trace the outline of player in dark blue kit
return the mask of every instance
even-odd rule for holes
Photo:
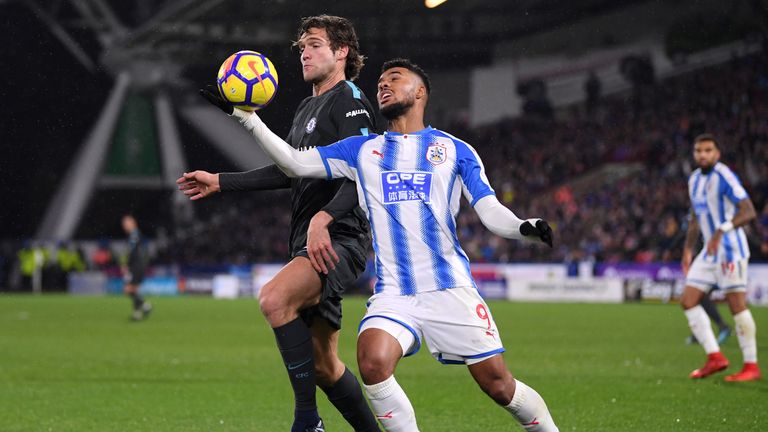
[[[178,181],[180,189],[195,201],[218,191],[245,190],[268,190],[291,187],[292,215],[290,240],[291,260],[260,292],[259,299],[262,312],[273,329],[294,390],[296,406],[292,431],[323,431],[324,427],[317,412],[315,390],[316,383],[356,431],[379,431],[377,424],[362,394],[358,381],[340,360],[337,353],[338,332],[341,327],[341,299],[346,288],[352,286],[365,267],[367,249],[370,243],[367,220],[358,204],[356,186],[349,180],[290,179],[274,165],[248,172],[212,174],[204,171],[187,172]],[[320,16],[303,19],[295,45],[300,49],[304,80],[313,84],[313,95],[300,103],[286,141],[299,150],[327,145],[347,137],[376,131],[374,111],[368,99],[351,80],[357,77],[363,63],[354,29],[349,21],[341,17]],[[203,96],[230,115],[234,109],[211,91],[203,91]]]

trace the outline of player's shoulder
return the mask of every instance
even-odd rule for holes
[[[728,177],[737,177],[731,168],[725,164],[721,162],[717,162],[714,167],[715,172],[716,172],[721,175]]]
[[[700,177],[702,173],[702,172],[701,168],[698,168],[691,172],[688,179],[690,184],[696,181],[696,179]]]
[[[358,135],[347,137],[337,142],[345,145],[353,147],[361,147],[367,143],[376,141],[377,140],[382,140],[384,137],[375,133],[370,133],[366,135]]]
[[[450,143],[456,150],[458,155],[467,154],[477,157],[477,153],[473,146],[467,142],[445,131],[437,129],[431,129],[430,135],[435,138],[438,143]]]

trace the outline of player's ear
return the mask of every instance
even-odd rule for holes
[[[421,99],[427,96],[426,87],[422,84],[420,84],[417,88],[416,93],[415,95],[416,99]]]
[[[349,51],[349,47],[345,45],[340,47],[335,51],[335,56],[338,61],[347,57]]]

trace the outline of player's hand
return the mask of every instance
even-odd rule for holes
[[[318,273],[328,274],[330,270],[335,270],[335,266],[340,260],[332,246],[328,226],[334,220],[326,211],[320,211],[311,219],[307,233],[307,248],[308,256],[313,267]]]
[[[541,219],[528,219],[520,226],[519,230],[522,235],[527,237],[528,236],[538,237],[542,242],[546,244],[551,248],[553,245],[553,231],[547,222]]]
[[[712,256],[716,255],[718,250],[719,246],[723,233],[723,232],[718,229],[714,233],[707,244],[707,254]]]
[[[220,109],[228,115],[232,115],[234,112],[234,106],[220,96],[218,89],[211,85],[207,85],[205,89],[200,89],[199,91],[200,95],[206,99],[209,102]]]
[[[200,170],[185,173],[176,180],[179,190],[181,191],[192,200],[197,200],[203,198],[220,191],[219,174],[214,174]]]

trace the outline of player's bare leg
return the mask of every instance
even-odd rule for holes
[[[397,339],[385,331],[375,328],[370,328],[363,331],[358,337],[357,356],[360,373],[364,383],[365,391],[372,406],[376,417],[387,432],[418,432],[414,409],[406,394],[396,381],[393,375],[398,362],[403,355],[403,349]]]
[[[747,306],[746,296],[744,292],[730,292],[725,295],[734,318],[739,345],[742,351],[744,365],[741,371],[724,377],[726,381],[749,381],[761,379],[761,373],[757,363],[756,326],[752,315]]]
[[[315,369],[317,384],[326,394],[329,400],[355,430],[357,432],[367,432],[380,431],[377,423],[363,396],[359,382],[355,376],[338,357],[338,341],[339,331],[329,325],[325,319],[315,319],[311,328],[314,351]]]
[[[296,405],[293,431],[313,430],[320,422],[316,404],[316,385],[320,385],[326,392],[348,421],[357,421],[351,424],[357,431],[374,430],[366,427],[375,422],[360,392],[356,378],[346,368],[338,357],[337,350],[338,336],[336,332],[319,324],[311,331],[299,315],[299,311],[320,303],[322,284],[319,276],[306,257],[296,257],[279,271],[260,291],[259,296],[261,310],[273,330],[293,387]],[[353,392],[356,385],[359,396]],[[322,381],[318,381],[318,375],[322,377]]]
[[[320,298],[321,282],[319,277],[309,265],[307,259],[299,257],[286,264],[260,291],[259,296],[261,311],[273,329],[278,347],[280,351],[292,385],[295,398],[294,420],[291,432],[315,431],[322,425],[316,406],[316,380],[312,336],[308,327],[299,316],[299,310],[317,303]]]
[[[507,368],[502,356],[498,354],[480,362],[468,366],[469,371],[482,390],[498,404],[506,409],[525,429],[530,431],[553,432],[558,430],[542,397],[532,388],[514,378]]]
[[[700,305],[701,299],[706,295],[704,291],[692,286],[686,286],[680,301],[688,321],[691,331],[704,349],[707,355],[707,361],[704,366],[691,372],[688,377],[696,379],[703,378],[728,368],[729,362],[721,352],[713,331],[711,327],[711,321],[705,311]]]

